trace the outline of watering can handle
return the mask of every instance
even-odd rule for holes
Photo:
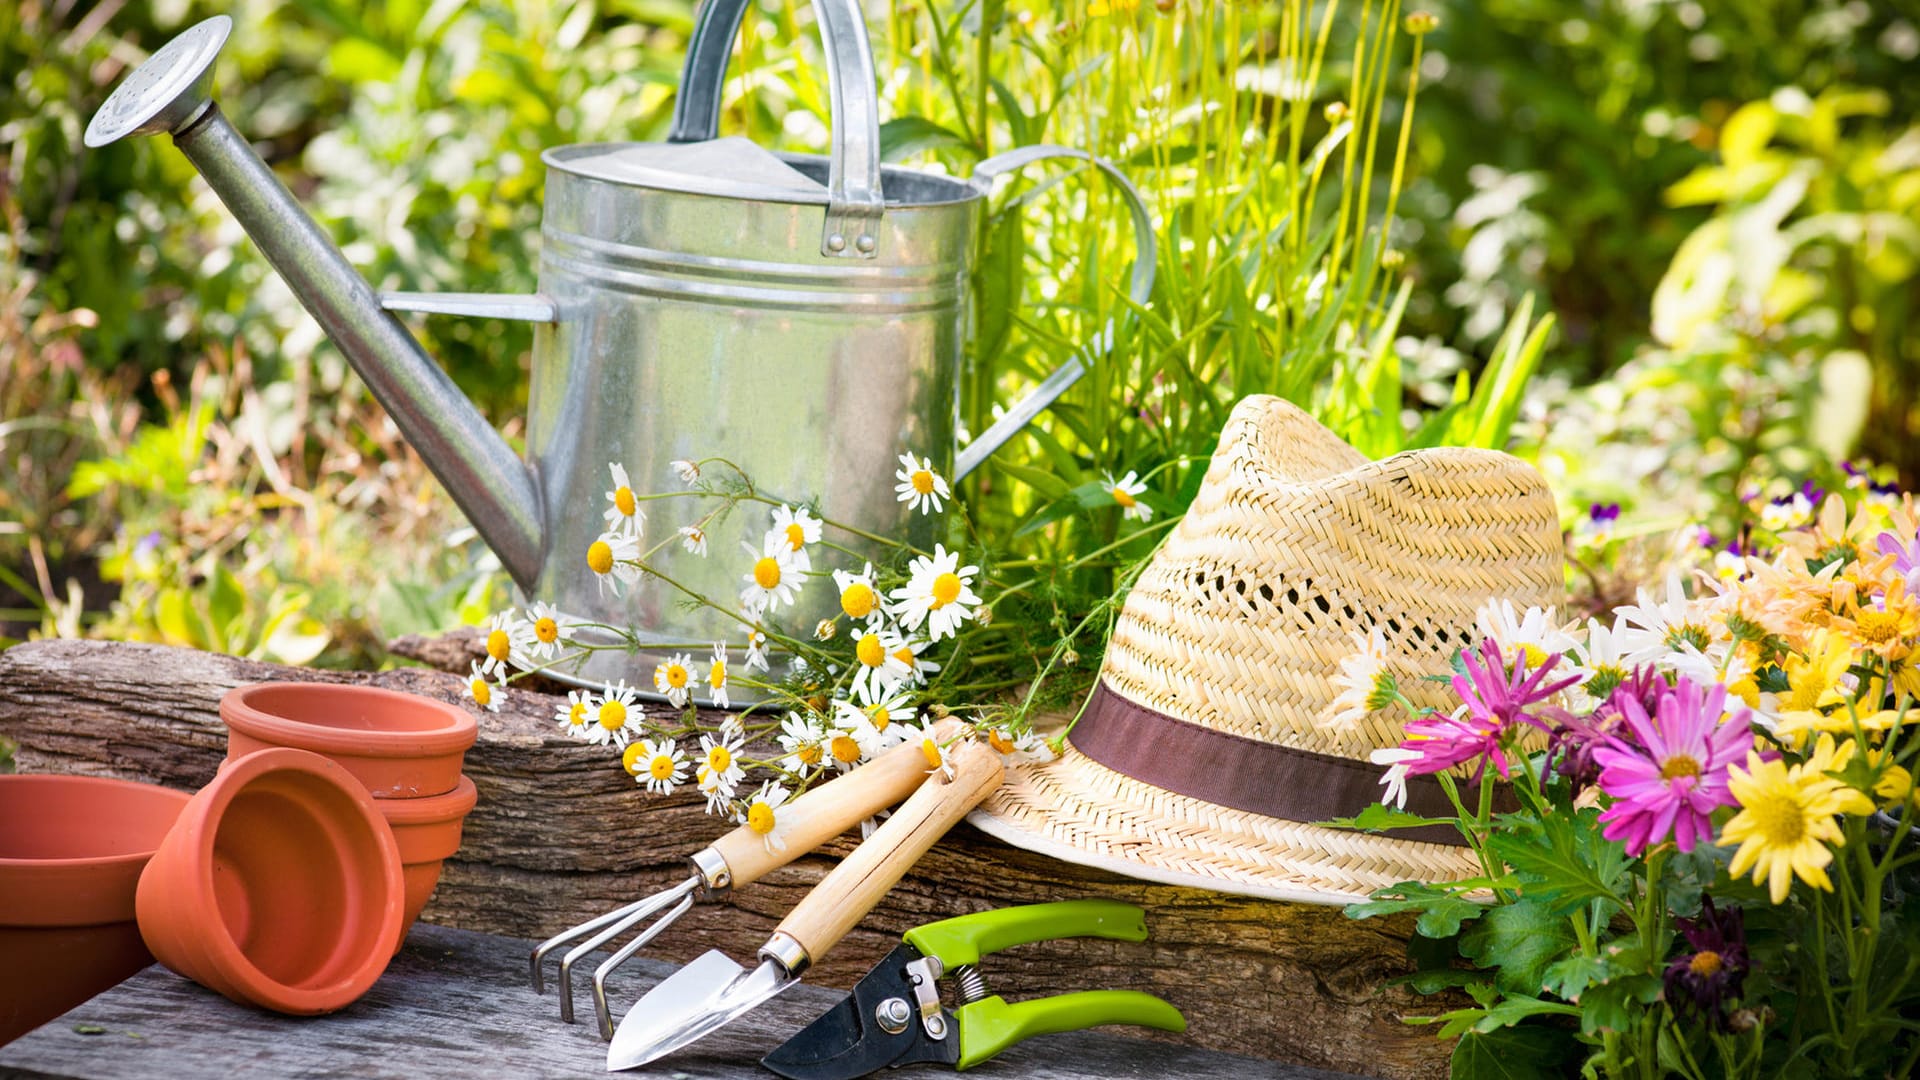
[[[827,61],[831,122],[831,140],[827,214],[822,239],[823,256],[873,258],[877,250],[879,221],[883,212],[878,107],[875,70],[864,16],[858,0],[811,0]],[[669,142],[697,142],[717,138],[721,96],[735,38],[750,0],[705,0],[699,10],[682,75]]]
[[[1118,189],[1129,210],[1136,242],[1136,254],[1127,293],[1132,306],[1143,307],[1150,297],[1157,266],[1156,239],[1146,205],[1136,188],[1111,161],[1074,148],[1038,143],[991,157],[976,166],[970,181],[983,196],[989,193],[996,179],[1033,163],[1054,158],[1066,158],[1091,164]],[[1006,411],[1000,419],[976,437],[955,457],[955,478],[964,477],[1033,420],[1114,347],[1115,320],[1109,319],[1102,329],[1085,342],[1066,363],[1049,375],[1031,394]]]

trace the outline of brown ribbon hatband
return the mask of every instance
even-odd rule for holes
[[[1384,768],[1368,762],[1275,745],[1179,720],[1138,704],[1114,692],[1101,681],[1068,738],[1073,747],[1098,764],[1162,790],[1241,811],[1302,823],[1314,823],[1356,815],[1381,798]],[[1452,818],[1457,815],[1438,781],[1432,776],[1408,777],[1406,811],[1419,816]],[[1464,846],[1465,841],[1451,824],[1386,830],[1391,838]],[[1476,805],[1479,785],[1462,782],[1460,792],[1464,805]],[[1496,790],[1496,806],[1512,808],[1511,791]]]

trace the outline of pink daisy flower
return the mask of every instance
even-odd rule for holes
[[[1421,755],[1406,762],[1408,776],[1439,772],[1478,758],[1482,759],[1476,780],[1489,760],[1503,779],[1509,778],[1509,763],[1501,744],[1514,723],[1523,722],[1547,732],[1555,725],[1529,711],[1579,681],[1578,675],[1548,683],[1547,678],[1562,657],[1553,653],[1539,668],[1529,673],[1523,656],[1517,656],[1509,667],[1497,643],[1489,637],[1476,649],[1461,654],[1465,671],[1454,676],[1451,684],[1464,705],[1451,716],[1432,712],[1407,724],[1401,748]],[[1536,710],[1557,719],[1565,713],[1550,706]]]
[[[1743,763],[1753,744],[1748,712],[1743,708],[1726,711],[1726,687],[1717,684],[1704,688],[1682,675],[1669,692],[1660,695],[1653,718],[1632,695],[1617,695],[1614,702],[1632,738],[1614,737],[1593,755],[1602,768],[1598,781],[1601,790],[1615,800],[1600,816],[1606,839],[1622,841],[1628,853],[1636,856],[1671,836],[1681,852],[1690,852],[1700,840],[1712,840],[1711,814],[1716,807],[1735,805],[1726,780],[1729,764]]]

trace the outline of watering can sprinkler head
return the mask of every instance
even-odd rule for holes
[[[171,40],[117,87],[89,123],[82,140],[88,148],[100,148],[131,136],[181,132],[192,125],[212,104],[213,62],[230,35],[233,20],[227,15],[218,15],[200,22]]]

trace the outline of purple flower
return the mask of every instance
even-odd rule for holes
[[[1441,772],[1466,762],[1482,759],[1475,773],[1476,780],[1484,773],[1486,760],[1491,760],[1503,779],[1509,775],[1508,764],[1500,744],[1505,729],[1491,719],[1465,714],[1464,709],[1459,717],[1432,711],[1408,723],[1404,729],[1406,736],[1399,748],[1420,754],[1406,763],[1408,776]]]
[[[1597,710],[1591,715],[1584,718],[1568,714],[1555,725],[1549,740],[1549,756],[1555,772],[1567,779],[1576,793],[1592,785],[1599,779],[1600,767],[1594,756],[1595,751],[1606,744],[1620,728],[1618,713]]]
[[[1877,539],[1877,549],[1882,555],[1894,555],[1893,569],[1905,579],[1907,589],[1910,594],[1920,595],[1920,536],[1903,538],[1894,532],[1889,531],[1880,533]]]
[[[1454,676],[1453,688],[1464,704],[1453,716],[1432,712],[1407,724],[1401,748],[1421,755],[1406,764],[1409,776],[1438,772],[1481,758],[1476,780],[1490,760],[1503,780],[1509,776],[1509,764],[1502,748],[1503,739],[1514,724],[1524,723],[1548,733],[1567,716],[1564,710],[1543,704],[1556,694],[1580,681],[1575,675],[1548,684],[1547,677],[1562,657],[1552,653],[1538,669],[1529,673],[1523,653],[1508,666],[1496,641],[1488,638],[1476,649],[1461,654],[1465,672]]]
[[[1753,742],[1746,709],[1738,708],[1722,723],[1727,690],[1718,683],[1704,689],[1682,675],[1669,692],[1660,695],[1653,718],[1636,698],[1616,696],[1617,709],[1633,740],[1616,736],[1593,754],[1602,768],[1598,781],[1602,791],[1616,800],[1600,816],[1606,839],[1622,841],[1628,853],[1636,856],[1671,836],[1681,852],[1691,852],[1700,840],[1712,840],[1711,814],[1716,807],[1735,805],[1728,787],[1727,766],[1744,762]]]
[[[1738,907],[1719,912],[1708,895],[1698,918],[1680,918],[1675,921],[1693,951],[1675,958],[1667,967],[1664,978],[1665,998],[1676,1012],[1704,1015],[1717,1031],[1728,1031],[1728,1000],[1738,997],[1750,966],[1744,936],[1744,915]]]
[[[1595,503],[1590,506],[1589,513],[1590,520],[1596,524],[1616,522],[1620,516],[1620,505],[1616,503],[1603,504]]]

